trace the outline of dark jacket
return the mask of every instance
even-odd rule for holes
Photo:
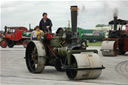
[[[50,26],[49,31],[52,32],[51,26],[52,28],[52,23],[50,19],[47,18],[46,22],[45,23],[43,19],[42,18],[39,24],[40,31],[41,30],[44,32],[48,32],[48,29],[47,31],[46,26]]]

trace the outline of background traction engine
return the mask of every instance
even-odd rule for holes
[[[49,33],[45,33],[44,36],[42,36],[40,40],[34,41],[29,42],[26,49],[26,55],[25,60],[26,58],[26,63],[28,70],[32,73],[41,73],[44,69],[45,66],[53,66],[55,67],[57,71],[65,71],[69,79],[83,79],[98,78],[100,75],[103,68],[104,68],[97,53],[97,50],[87,50],[85,49],[87,48],[82,46],[83,39],[78,39],[78,35],[76,31],[77,29],[77,6],[71,6],[71,12],[72,28],[72,32],[66,32],[61,28],[58,29],[56,33],[56,34]]]
[[[128,20],[117,19],[117,15],[115,15],[114,18],[114,20],[110,21],[109,24],[110,25],[112,26],[112,30],[109,30],[108,38],[103,39],[102,45],[101,48],[102,54],[105,56],[115,56],[119,54],[124,55],[128,50]],[[122,29],[124,25],[126,26],[125,30]]]

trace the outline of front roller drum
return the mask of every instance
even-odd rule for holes
[[[118,52],[118,51],[117,49],[118,45],[117,41],[103,41],[102,45],[101,46],[101,51],[104,57],[105,56],[117,56]]]
[[[41,73],[44,69],[46,60],[44,56],[46,55],[45,51],[46,50],[42,48],[42,43],[41,45],[40,41],[32,41],[34,42],[30,42],[27,46],[26,51],[26,58],[25,56],[26,60],[26,64],[29,71],[29,72],[36,73]],[[40,52],[44,54],[40,55],[39,51],[43,51],[42,52]]]
[[[103,65],[101,63],[100,58],[97,54],[90,52],[86,53],[84,52],[80,54],[73,54],[71,58],[71,65],[72,67],[68,69],[67,69],[66,73],[69,79],[73,80],[76,79],[76,80],[79,79],[94,79],[99,77],[102,71],[103,67]]]

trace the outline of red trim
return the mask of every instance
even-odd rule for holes
[[[47,40],[49,40],[53,37],[55,37],[55,35],[48,33],[44,33],[44,37],[45,36]]]
[[[57,56],[55,54],[48,44],[46,44],[47,46],[54,56]]]
[[[128,38],[124,38],[124,50],[127,51],[128,51]]]

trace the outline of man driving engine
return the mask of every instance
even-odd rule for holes
[[[43,17],[40,22],[39,25],[40,31],[41,29],[44,33],[48,32],[51,33],[52,31],[51,26],[52,28],[52,23],[50,19],[48,18],[47,17],[47,13],[43,13],[42,15]]]

